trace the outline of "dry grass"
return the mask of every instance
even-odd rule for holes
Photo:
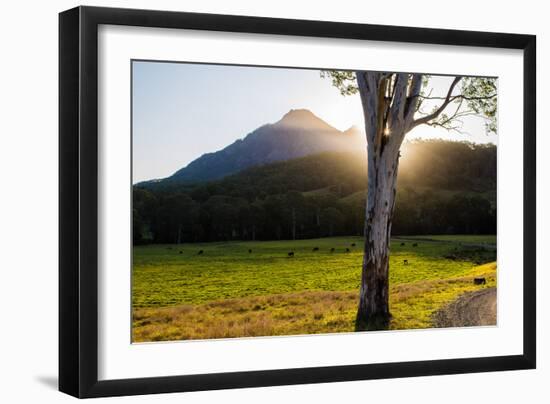
[[[189,305],[156,309],[147,308],[134,310],[134,333],[133,338],[135,342],[148,341],[243,337],[275,335],[287,335],[336,332],[353,327],[353,312],[355,305],[356,294],[349,292],[304,292],[226,300],[193,306]]]

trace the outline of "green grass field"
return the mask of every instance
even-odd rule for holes
[[[344,332],[353,332],[362,261],[362,239],[357,236],[309,240],[257,242],[228,242],[180,245],[159,245],[133,247],[133,338],[135,342],[149,341]],[[415,239],[394,239],[391,244],[390,281],[391,329],[431,328],[431,317],[433,313],[465,292],[496,285],[496,263],[495,236],[423,236]],[[488,284],[480,286],[473,285],[473,277],[484,276]],[[294,257],[287,257],[290,251],[294,252]]]

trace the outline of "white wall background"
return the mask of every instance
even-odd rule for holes
[[[0,31],[0,184],[0,242],[2,279],[0,285],[0,401],[8,403],[30,402],[51,403],[69,402],[71,398],[56,391],[57,377],[57,19],[57,13],[80,3],[64,0],[55,2],[34,1],[2,3]],[[546,402],[550,396],[548,385],[550,378],[550,323],[547,312],[550,302],[550,277],[544,269],[544,250],[550,242],[550,235],[544,231],[550,224],[548,212],[538,208],[538,370],[358,382],[117,398],[108,401],[134,403],[175,403],[184,400],[189,403],[270,403],[312,401],[327,403],[352,400],[376,402],[438,403],[491,402]],[[244,0],[130,1],[90,1],[87,5],[160,9],[400,25],[537,34],[538,38],[538,72],[550,70],[550,28],[544,2],[529,0],[514,2],[468,0],[448,3],[435,0],[416,0],[413,8],[410,1],[400,0],[374,5],[365,0],[331,2],[288,0],[266,1]],[[550,161],[545,152],[550,146],[549,125],[543,114],[550,108],[550,103],[543,93],[549,89],[548,75],[538,74],[538,207],[550,206],[550,191],[546,173],[550,172]]]

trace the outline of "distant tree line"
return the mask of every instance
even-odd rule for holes
[[[146,186],[133,186],[133,238],[135,244],[150,243],[172,243],[240,240],[265,240],[298,239],[362,234],[366,191],[366,164],[361,154],[339,153],[325,153],[253,168],[217,181],[199,184],[172,184],[164,187],[162,183]],[[410,142],[403,152],[392,234],[446,234],[453,233],[486,234],[496,233],[496,146],[434,140]]]

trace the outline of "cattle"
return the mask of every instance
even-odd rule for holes
[[[451,260],[456,260],[457,258],[456,256],[451,254],[452,255],[446,255],[445,258]]]
[[[288,257],[294,257],[294,252],[290,251],[292,252],[288,252]]]
[[[314,252],[319,250],[319,248],[317,247],[315,247],[311,250]]]
[[[252,251],[250,248],[248,251],[249,254],[253,252]]]
[[[198,255],[203,255],[204,251],[203,250],[199,250],[198,253]]]
[[[355,247],[356,245],[357,244],[353,243],[352,242],[351,247]]]
[[[180,249],[179,254],[183,254],[183,250],[182,252]]]
[[[418,245],[418,243],[414,243],[413,242],[412,247],[417,247]]]
[[[401,242],[400,246],[405,246],[405,243],[403,242]]]
[[[408,261],[406,258],[403,262],[404,265],[408,265]]]
[[[486,279],[484,278],[474,278],[474,284],[477,285],[485,285],[486,283]]]
[[[331,248],[330,251],[331,253],[335,251],[335,248]]]
[[[345,252],[348,253],[350,252],[350,249],[348,248],[346,248]]]

